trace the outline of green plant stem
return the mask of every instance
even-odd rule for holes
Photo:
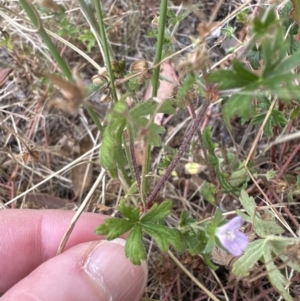
[[[37,31],[41,37],[48,48],[50,52],[56,61],[59,67],[68,80],[72,80],[72,75],[68,66],[64,60],[60,55],[57,49],[49,36],[42,25],[42,23],[37,12],[32,4],[30,4],[25,0],[20,0],[20,2],[25,11],[30,19],[32,23],[37,29]]]
[[[120,170],[126,182],[126,183],[128,186],[129,188],[132,184],[131,179],[129,178],[125,169],[123,168],[125,167],[119,166],[118,167]],[[126,191],[126,189],[123,190]]]
[[[161,61],[162,57],[162,53],[164,41],[165,26],[166,22],[167,8],[168,0],[162,0],[160,5],[159,24],[158,37],[157,41],[156,52],[155,58],[154,65],[156,65]],[[158,86],[159,88],[159,82],[160,66],[158,66],[154,71],[152,81],[153,90],[152,92],[152,96],[155,97],[157,96]]]
[[[99,0],[94,1],[98,17],[98,23],[100,32],[101,40],[103,47],[107,69],[110,80],[110,84],[112,91],[114,103],[118,102],[118,98],[115,86],[114,80],[114,76],[113,71],[111,65],[111,59],[113,59],[113,54],[111,50],[110,52],[110,47],[107,42],[107,39],[104,25],[103,20],[101,7],[100,2]]]
[[[100,122],[97,115],[96,114],[92,107],[88,105],[85,106],[85,107],[93,121],[97,127],[100,132],[103,138],[104,132],[104,128]]]
[[[132,178],[135,178],[137,183],[137,186],[140,193],[141,185],[141,180],[140,173],[136,158],[135,151],[134,139],[133,130],[131,125],[128,125],[128,129],[127,127],[129,138],[129,150],[130,160],[127,161],[130,162],[130,168],[132,176]]]
[[[68,80],[73,81],[72,74],[68,66],[64,60],[59,53],[56,47],[42,25],[41,21],[37,12],[33,6],[25,0],[20,0],[20,2],[31,21],[32,23],[37,29],[38,34],[39,34],[48,48],[58,65],[61,70]],[[86,108],[89,114],[98,128],[102,135],[104,130],[97,116],[92,108],[88,106],[86,106]]]
[[[157,65],[161,61],[162,57],[162,53],[164,41],[164,37],[166,21],[167,9],[168,0],[162,0],[160,7],[159,22],[159,26],[157,42],[155,60],[154,65]],[[150,164],[151,146],[147,143],[145,143],[144,156],[145,156],[142,173],[141,192],[141,197],[144,201],[144,196],[148,194],[148,179],[146,176],[149,172],[150,168]],[[152,97],[156,97],[157,95],[159,85],[160,65],[158,65],[153,74],[152,81],[152,86],[153,88],[152,93]]]
[[[126,140],[124,134],[122,137],[122,142],[124,146],[124,149],[127,161],[128,162],[131,175],[131,178],[134,179],[134,174],[133,165],[130,159],[131,157],[130,150],[128,146],[127,145]]]

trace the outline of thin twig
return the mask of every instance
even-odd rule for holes
[[[62,253],[67,242],[74,228],[77,221],[85,208],[90,200],[90,199],[94,193],[96,188],[97,188],[100,183],[106,172],[105,168],[104,170],[103,168],[97,179],[94,183],[88,194],[84,200],[71,221],[69,226],[66,232],[63,237],[58,249],[57,254],[58,255]]]

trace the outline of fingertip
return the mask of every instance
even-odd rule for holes
[[[12,300],[21,300],[25,301],[34,300],[53,301],[51,300],[61,301],[70,300],[74,301],[89,300],[112,300],[129,301],[140,300],[146,285],[147,279],[147,264],[144,262],[139,266],[134,265],[126,258],[124,248],[124,242],[121,238],[111,242],[104,241],[100,242],[90,242],[75,246],[60,255],[49,260],[40,266],[24,279],[11,288],[2,298],[3,301]]]
[[[88,257],[84,267],[86,272],[98,285],[103,286],[110,295],[113,300],[138,300],[143,293],[146,286],[147,280],[148,270],[146,262],[142,261],[141,265],[133,265],[127,257],[126,259],[124,250],[125,244],[125,240],[119,238],[112,241],[107,241],[105,240],[98,244]]]

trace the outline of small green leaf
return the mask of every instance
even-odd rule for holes
[[[275,218],[272,218],[272,220],[262,220],[260,217],[256,216],[255,216],[254,220],[252,220],[253,225],[253,229],[255,233],[259,236],[263,238],[265,238],[271,235],[278,234],[278,235],[284,233],[284,230],[276,223]]]
[[[243,207],[252,219],[255,213],[256,204],[253,198],[254,197],[249,197],[248,193],[244,190],[242,190],[240,194],[240,198],[239,198],[241,203]]]
[[[95,45],[96,44],[96,40],[94,34],[89,30],[84,30],[83,35],[82,33],[79,37],[79,41],[80,39],[86,46],[89,53]]]
[[[246,277],[249,273],[250,270],[255,264],[263,255],[264,253],[265,241],[264,239],[260,239],[250,243],[249,244],[243,255],[234,263],[232,271],[237,277]]]
[[[194,72],[189,72],[184,78],[177,93],[176,97],[179,102],[181,102],[187,96],[189,92],[192,88],[196,80],[196,78]]]
[[[179,226],[183,228],[184,227],[190,226],[192,224],[196,222],[195,219],[193,219],[185,209],[181,212],[181,214],[179,224]]]
[[[227,176],[226,174],[222,172],[222,169],[219,163],[216,167],[216,175],[221,186],[224,190],[224,191],[229,193],[230,192],[234,192],[234,187],[231,186],[227,180]]]
[[[110,132],[109,129],[105,129],[104,135],[101,146],[100,155],[99,160],[100,158],[100,163],[102,167],[109,170],[118,168],[117,167],[117,163],[115,159],[115,150],[117,146],[117,144]]]
[[[218,226],[220,226],[221,223],[223,219],[222,210],[221,212],[220,208],[216,207],[216,208],[213,218],[211,222],[211,224],[214,230],[213,229],[212,235],[215,235],[215,231]]]
[[[203,131],[202,135],[203,143],[205,147],[208,151],[211,156],[215,157],[215,148],[218,147],[218,144],[213,142],[211,136],[212,136],[211,131],[211,127],[209,126],[207,126]]]
[[[220,71],[216,71],[209,73],[208,78],[210,82],[218,84],[218,88],[221,90],[233,89],[238,88],[242,88],[248,85],[249,84],[249,80],[243,78],[237,73],[231,70],[218,70]]]
[[[180,252],[182,251],[184,246],[181,234],[177,229],[171,229],[163,225],[155,224],[156,225],[150,224],[142,224],[143,230],[144,231],[150,235],[151,235],[158,245],[158,246],[163,252],[167,252],[169,248],[169,245],[172,245],[176,250]]]
[[[148,129],[148,131],[146,131],[145,140],[146,140],[148,144],[158,147],[161,146],[161,138],[160,134],[162,134],[165,132],[165,128],[156,124],[157,123],[151,123]]]
[[[134,222],[138,222],[139,221],[139,217],[140,211],[138,207],[135,208],[131,206],[126,206],[125,200],[123,199],[122,199],[119,206],[119,209],[122,215],[130,220]]]
[[[156,102],[149,100],[142,103],[140,103],[136,105],[130,110],[129,115],[134,119],[139,118],[142,116],[152,115],[155,111],[157,107],[158,104]]]
[[[141,223],[144,224],[148,223],[149,224],[153,224],[158,222],[162,220],[169,215],[171,211],[172,203],[170,200],[166,200],[159,204],[159,206],[156,202],[151,208],[141,219]]]
[[[274,260],[271,253],[270,246],[268,243],[265,247],[264,254],[264,260],[266,263],[266,268],[268,272],[268,277],[272,285],[277,291],[282,296],[283,296],[286,301],[292,301],[294,300],[287,292],[285,287],[288,285],[289,281],[285,278],[281,272],[276,266],[274,263]]]
[[[242,90],[240,93],[236,94],[226,101],[226,102],[223,107],[223,115],[226,126],[230,128],[230,118],[234,116],[235,115],[239,115],[237,116],[241,117],[243,122],[247,121],[252,117],[253,113],[252,101],[253,95],[250,93],[246,93],[244,94]]]
[[[275,73],[279,72],[282,75],[295,69],[300,63],[300,50],[297,51],[291,55],[286,57],[276,68],[272,70]]]
[[[142,228],[140,224],[136,224],[133,228],[128,237],[126,242],[125,249],[125,253],[126,257],[128,257],[132,263],[136,265],[140,265],[141,264],[141,260],[145,260],[146,258],[146,253],[145,248],[143,244],[142,232]]]
[[[201,195],[202,195],[205,200],[211,204],[215,204],[215,198],[214,196],[216,192],[216,188],[217,189],[215,185],[211,183],[207,182],[205,182],[201,187],[199,191]]]
[[[243,65],[239,60],[235,59],[232,62],[233,68],[240,77],[244,79],[245,83],[247,80],[249,84],[254,82],[258,80],[259,78],[256,74],[252,72]]]
[[[104,224],[99,225],[94,232],[99,235],[107,235],[106,239],[108,240],[112,240],[120,236],[128,231],[134,226],[134,222],[128,220],[116,218],[109,218],[105,220]]]
[[[174,114],[176,113],[175,104],[175,100],[173,99],[165,99],[167,100],[162,100],[162,102],[159,106],[159,108],[158,112],[168,114]]]
[[[255,46],[247,53],[246,57],[247,59],[250,63],[253,69],[256,70],[260,67],[260,61],[262,57],[261,54],[260,49]]]
[[[245,168],[244,163],[243,161],[236,170],[232,172],[228,179],[229,184],[232,186],[237,188],[244,184],[248,181],[248,174]]]
[[[274,8],[270,6],[269,8],[262,11],[261,15],[253,19],[253,31],[257,36],[266,35],[269,33],[270,27],[277,24],[276,16],[275,13]]]

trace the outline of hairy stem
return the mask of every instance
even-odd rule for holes
[[[154,188],[150,195],[147,197],[146,202],[149,203],[153,201],[166,182],[170,176],[172,172],[183,155],[186,150],[199,126],[203,120],[204,120],[206,111],[210,104],[207,100],[205,100],[197,114],[193,124],[188,133],[185,137],[176,155],[173,159],[173,160],[160,180]]]

